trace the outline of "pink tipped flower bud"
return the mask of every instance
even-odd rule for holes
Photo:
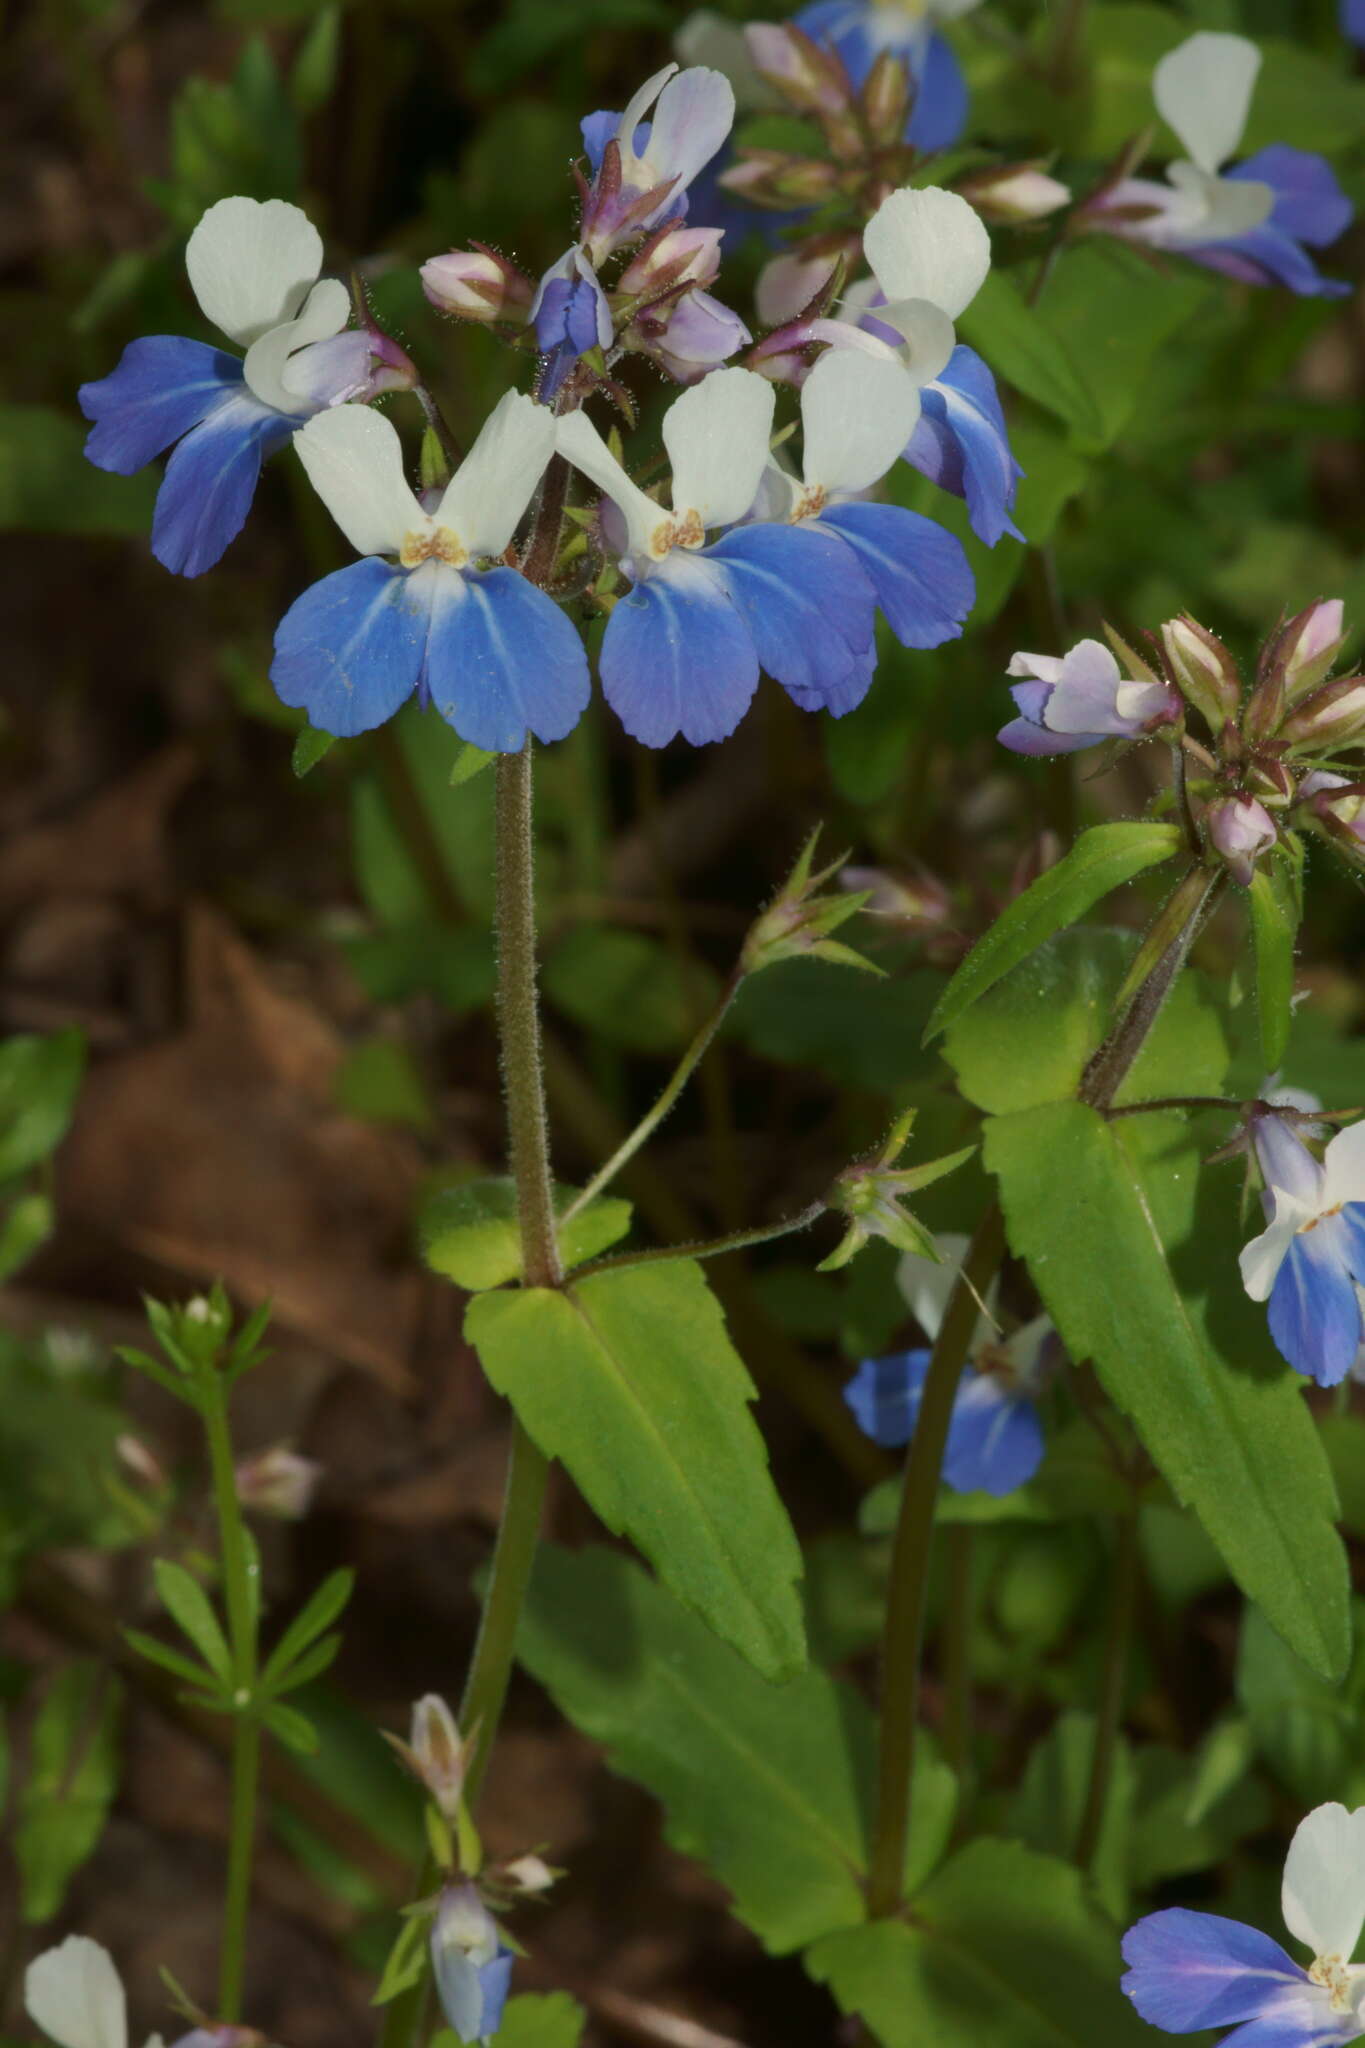
[[[718,183],[751,204],[778,210],[819,205],[829,198],[839,184],[840,168],[827,159],[801,156],[772,149],[745,148],[739,161],[723,172]]]
[[[720,246],[724,229],[695,227],[666,229],[650,239],[633,258],[620,277],[617,290],[633,297],[645,297],[682,287],[708,284],[714,280],[720,269]]]
[[[851,82],[840,60],[792,24],[750,23],[745,27],[745,37],[753,63],[761,78],[778,90],[789,105],[805,112],[837,118],[848,115],[852,98]]]
[[[946,886],[925,869],[914,876],[896,875],[880,869],[844,866],[837,877],[839,886],[849,892],[862,894],[864,913],[898,923],[912,933],[937,928],[947,923],[951,914],[951,900]]]
[[[872,142],[883,147],[893,147],[901,142],[914,97],[914,86],[909,65],[903,55],[884,48],[878,55],[864,83],[860,97],[862,115]]]
[[[776,327],[795,320],[805,314],[831,283],[839,266],[838,250],[814,255],[793,253],[776,256],[765,265],[757,280],[755,300],[760,320],[765,326]]]
[[[489,322],[500,319],[524,319],[535,291],[531,280],[499,253],[477,243],[470,251],[453,250],[446,255],[433,257],[421,266],[420,274],[427,299],[437,308],[464,319]]]
[[[1188,701],[1201,713],[1214,733],[1220,732],[1226,721],[1236,716],[1241,698],[1240,678],[1232,656],[1220,640],[1186,613],[1162,625],[1161,631],[1166,654],[1176,683]]]
[[[308,1511],[323,1473],[321,1465],[281,1445],[269,1448],[241,1461],[236,1468],[237,1493],[243,1507],[286,1520],[302,1519]]]
[[[1365,738],[1365,676],[1353,675],[1321,685],[1301,700],[1282,725],[1282,737],[1293,747],[1311,748],[1314,752],[1326,752],[1352,745]]]
[[[1211,843],[1225,862],[1236,881],[1244,887],[1249,887],[1257,860],[1276,844],[1278,833],[1270,813],[1254,798],[1240,796],[1211,803],[1204,816]]]
[[[1267,649],[1267,657],[1283,675],[1290,704],[1325,680],[1345,638],[1342,599],[1319,600],[1307,607],[1283,626]]]
[[[1025,163],[977,173],[959,181],[956,188],[989,223],[1011,225],[1042,219],[1070,203],[1072,195],[1068,187],[1049,175],[1036,163]]]
[[[393,1743],[446,1820],[454,1823],[459,1813],[467,1770],[473,1747],[473,1738],[462,1739],[458,1726],[446,1702],[433,1693],[414,1703],[408,1744]]]
[[[1316,771],[1306,776],[1299,787],[1299,802],[1308,810],[1314,823],[1355,861],[1365,862],[1365,784],[1349,782],[1345,777],[1326,771]]]

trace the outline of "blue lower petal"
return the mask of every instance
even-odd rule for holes
[[[1336,241],[1350,224],[1355,210],[1326,157],[1283,144],[1273,144],[1253,154],[1224,175],[1233,180],[1261,182],[1271,187],[1275,200],[1268,224],[1281,233],[1313,247],[1325,247]]]
[[[616,604],[606,628],[599,661],[604,694],[630,735],[650,747],[661,747],[679,733],[692,744],[705,744],[727,737],[746,712],[758,683],[759,661],[749,630],[728,594],[721,569],[694,556],[684,560],[672,558],[636,583]]]
[[[1271,1336],[1287,1362],[1322,1386],[1335,1386],[1345,1378],[1361,1345],[1361,1311],[1351,1275],[1350,1233],[1339,1217],[1322,1219],[1314,1228],[1297,1233],[1280,1268],[1269,1299],[1268,1319]]]
[[[85,445],[85,455],[97,468],[130,476],[205,419],[219,404],[243,390],[243,360],[206,344],[182,337],[148,336],[130,343],[112,374],[79,387],[78,398],[84,415],[94,423]]]
[[[1365,45],[1365,0],[1340,0],[1340,20],[1343,31],[1349,38],[1360,44]]]
[[[847,546],[835,536],[806,526],[757,523],[733,529],[705,553],[709,560],[723,564],[731,597],[749,627],[761,666],[806,709],[826,708],[841,716],[865,695],[875,663],[875,591]]]
[[[1268,223],[1238,237],[1184,249],[1180,252],[1199,264],[1240,281],[1265,286],[1279,285],[1301,296],[1345,297],[1354,289],[1348,282],[1323,277],[1306,251],[1298,242]]]
[[[1284,1992],[1274,2009],[1223,2036],[1221,2048],[1339,2048],[1360,2038],[1356,2021],[1350,2016],[1332,2012],[1323,1992],[1308,1985],[1300,1992]]]
[[[157,499],[152,531],[152,552],[171,572],[194,578],[214,565],[241,529],[250,508],[263,458],[289,439],[301,420],[278,412],[243,389],[219,403],[173,450]]]
[[[958,141],[966,125],[969,109],[969,93],[963,73],[952,44],[940,33],[932,34],[918,71],[916,95],[905,131],[905,141],[924,154],[946,149]]]
[[[896,638],[907,648],[932,648],[960,635],[975,596],[974,578],[962,547],[955,537],[921,515],[890,505],[853,502],[830,507],[820,515],[819,525],[832,528],[854,549],[877,594],[878,602]]]
[[[340,736],[351,736],[377,727],[396,712],[417,687],[427,641],[431,590],[430,581],[369,557],[321,579],[297,599],[278,626],[270,678],[283,703],[306,711],[314,728]]]
[[[1123,1939],[1122,1953],[1129,1967],[1121,1987],[1142,2017],[1154,2026],[1176,2034],[1258,2018],[1288,1991],[1309,1990],[1305,1974],[1276,1942],[1253,1928],[1219,1916],[1176,1907],[1150,1915],[1131,1927]]]
[[[512,1952],[504,1949],[490,1962],[480,1967],[479,1978],[483,2001],[483,2008],[480,2037],[485,2040],[494,2035],[500,2027],[510,1988],[515,1958]]]
[[[525,744],[527,729],[543,742],[561,739],[576,725],[591,696],[587,659],[577,631],[554,601],[513,569],[502,567],[484,573],[445,574],[437,584],[424,682],[433,705],[464,740],[488,752],[516,752]]]
[[[955,1491],[982,1491],[999,1498],[1012,1492],[1034,1476],[1043,1458],[1044,1435],[1034,1402],[1010,1392],[991,1376],[978,1374],[968,1368],[955,1402],[944,1456],[943,1477]]]
[[[966,501],[973,529],[985,544],[993,547],[1006,532],[1016,539],[1024,538],[1010,517],[1021,470],[1013,456],[994,378],[980,356],[964,345],[958,345],[940,378],[922,388],[920,420],[904,454],[907,461],[930,479]]]
[[[843,1389],[843,1397],[860,1429],[875,1442],[889,1449],[907,1445],[915,1430],[931,1353],[928,1349],[918,1349],[875,1359],[864,1359]]]

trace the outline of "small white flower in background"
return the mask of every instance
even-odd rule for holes
[[[243,1507],[288,1520],[301,1519],[308,1513],[324,1469],[320,1464],[291,1450],[287,1445],[271,1447],[242,1460],[236,1467],[236,1484],[239,1499]]]
[[[32,2021],[61,2048],[127,2048],[128,2035],[126,1998],[119,1974],[107,1950],[86,1936],[70,1935],[58,1946],[41,1953],[27,1968],[24,1988],[25,2006]],[[163,2048],[159,2037],[152,2036],[146,2048]]]

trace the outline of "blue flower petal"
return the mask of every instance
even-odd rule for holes
[[[243,390],[243,360],[201,342],[175,336],[149,336],[130,343],[112,374],[79,387],[78,398],[84,415],[94,423],[85,445],[85,455],[96,467],[126,476],[134,473],[193,428],[226,399]]]
[[[1274,2008],[1223,2037],[1221,2048],[1339,2048],[1360,2038],[1354,2017],[1332,2012],[1324,1992],[1310,1985],[1297,1989],[1286,1988],[1277,1999]]]
[[[1268,223],[1272,228],[1312,247],[1325,247],[1336,241],[1350,224],[1355,210],[1326,157],[1284,144],[1273,144],[1260,150],[1225,174],[1229,179],[1258,181],[1270,186],[1276,198]]]
[[[432,581],[369,557],[321,579],[296,599],[277,629],[271,679],[283,703],[306,710],[313,727],[342,737],[376,728],[397,711],[417,687],[427,640]]]
[[[958,539],[923,516],[895,506],[852,501],[822,511],[818,524],[832,528],[854,549],[877,594],[878,601],[891,628],[903,646],[930,649],[960,635],[975,596],[974,577]]]
[[[872,1440],[886,1448],[897,1448],[908,1443],[915,1430],[931,1353],[925,1348],[875,1359],[864,1359],[843,1389],[843,1397],[860,1428]]]
[[[1344,33],[1355,42],[1365,45],[1365,0],[1340,0],[1340,22]]]
[[[1186,2032],[1258,2018],[1282,2002],[1287,1989],[1292,1996],[1309,1989],[1306,1975],[1270,1937],[1237,1921],[1177,1907],[1150,1915],[1130,1928],[1121,1946],[1128,1971],[1120,1985],[1144,2020],[1169,2032]]]
[[[502,1948],[495,1958],[479,1969],[479,1980],[483,2003],[483,2008],[480,2038],[486,2040],[493,2036],[500,2027],[510,1988],[515,1958],[512,1951]]]
[[[724,739],[742,719],[757,686],[760,665],[750,632],[729,595],[721,568],[694,556],[684,558],[677,552],[619,599],[606,628],[599,661],[604,693],[630,735],[650,747],[661,747],[679,733],[693,745]]]
[[[591,170],[595,176],[599,172],[607,143],[615,136],[621,119],[621,112],[602,110],[583,117],[580,123],[580,130]],[[651,122],[640,122],[636,127],[633,139],[633,149],[637,157],[642,156],[647,149],[652,127]]]
[[[528,728],[541,741],[562,739],[576,724],[590,698],[590,674],[578,632],[554,601],[513,569],[503,567],[480,573],[442,575],[435,585],[430,638],[424,680],[434,706],[466,741],[486,751],[515,752],[524,745]]]
[[[288,439],[301,422],[261,402],[244,389],[224,400],[182,439],[171,455],[157,499],[152,531],[152,552],[171,572],[194,578],[214,565],[241,529],[251,505],[263,458]]]
[[[805,709],[826,708],[841,716],[865,696],[875,664],[875,592],[849,548],[835,536],[810,526],[757,523],[733,529],[705,552],[708,559],[724,565],[729,592],[748,625],[761,665]]]
[[[1347,1375],[1362,1341],[1361,1310],[1351,1275],[1353,1260],[1351,1227],[1339,1216],[1326,1218],[1295,1236],[1278,1273],[1269,1299],[1269,1331],[1279,1350],[1291,1365],[1323,1386],[1335,1386]]]
[[[1004,534],[1024,538],[1009,516],[1022,471],[1013,456],[994,378],[976,351],[959,344],[940,378],[922,388],[920,420],[904,453],[907,462],[954,495],[965,498],[974,531],[987,546],[994,546]]]
[[[991,1376],[967,1368],[954,1404],[943,1465],[943,1478],[955,1491],[982,1491],[997,1497],[1009,1494],[1033,1477],[1042,1461],[1045,1437],[1033,1401],[1007,1389]]]
[[[794,24],[815,42],[833,49],[843,62],[855,87],[860,87],[870,72],[878,51],[870,31],[874,16],[872,0],[814,0],[794,15]]]
[[[966,125],[969,109],[969,96],[966,81],[952,44],[941,34],[933,33],[920,63],[914,67],[918,73],[916,95],[905,130],[905,141],[925,154],[948,148],[958,140]]]

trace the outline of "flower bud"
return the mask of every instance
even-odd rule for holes
[[[941,1255],[931,1235],[903,1205],[903,1198],[954,1171],[975,1152],[974,1145],[915,1168],[897,1168],[894,1163],[906,1146],[917,1113],[911,1109],[898,1118],[879,1154],[849,1166],[838,1177],[826,1198],[828,1208],[849,1218],[847,1230],[837,1247],[816,1270],[834,1271],[846,1265],[866,1243],[879,1237],[897,1249],[941,1263]]]
[[[777,327],[805,316],[813,317],[812,306],[823,297],[839,272],[841,251],[837,249],[806,255],[798,251],[774,257],[765,265],[758,278],[755,290],[755,303],[760,320],[767,327]]]
[[[860,98],[863,119],[873,144],[889,148],[902,141],[915,90],[908,64],[904,57],[884,48],[877,56],[863,86]]]
[[[720,269],[720,244],[725,230],[703,227],[662,229],[644,244],[621,274],[616,290],[632,297],[649,297],[685,286],[710,284]]]
[[[753,974],[786,958],[813,955],[878,973],[882,972],[831,934],[863,907],[862,893],[820,897],[817,890],[840,870],[842,857],[817,873],[812,873],[813,858],[820,831],[819,826],[811,834],[781,892],[752,926],[741,951],[741,972]]]
[[[1318,600],[1288,621],[1267,645],[1266,660],[1283,674],[1288,702],[1292,704],[1325,679],[1345,639],[1342,599]]]
[[[1024,163],[975,173],[958,181],[955,188],[989,224],[1014,225],[1041,219],[1070,203],[1072,195],[1068,187],[1049,175],[1036,163]]]
[[[805,158],[777,150],[746,148],[737,162],[719,176],[719,184],[751,204],[784,211],[823,203],[837,188],[840,176],[838,166],[823,158]]]
[[[1365,676],[1353,675],[1321,685],[1300,701],[1281,727],[1282,736],[1293,748],[1306,747],[1318,752],[1329,752],[1365,739]]]
[[[780,92],[786,103],[797,110],[838,119],[849,114],[852,98],[851,83],[841,62],[833,53],[820,46],[793,24],[758,23],[747,24],[744,33],[749,52],[759,76]]]
[[[1241,695],[1240,680],[1233,658],[1221,641],[1185,613],[1161,626],[1164,648],[1176,683],[1188,701],[1199,711],[1215,734],[1238,713]]]
[[[499,253],[478,243],[469,251],[453,250],[446,255],[433,257],[420,267],[423,289],[429,301],[439,309],[465,319],[488,322],[500,319],[524,319],[534,292],[531,280]]]
[[[1243,775],[1245,790],[1272,808],[1285,808],[1293,801],[1295,794],[1295,782],[1290,768],[1284,761],[1264,756],[1254,756],[1244,765]]]
[[[501,1939],[499,1927],[473,1884],[449,1884],[441,1894],[430,1937],[432,1967],[444,2015],[462,2043],[486,2042],[498,2030],[509,1990],[514,1957]]]
[[[840,888],[862,894],[864,912],[896,923],[913,932],[939,928],[948,922],[951,912],[951,900],[946,886],[925,869],[913,877],[892,874],[880,869],[849,866],[842,869],[838,878]]]
[[[534,1896],[547,1892],[563,1873],[552,1868],[537,1854],[525,1854],[504,1867],[503,1877],[516,1891]]]
[[[1308,811],[1313,822],[1344,852],[1355,861],[1365,863],[1365,783],[1350,783],[1346,778],[1326,771],[1316,771],[1304,778],[1299,788],[1299,802]]]
[[[463,1739],[448,1705],[438,1696],[430,1693],[419,1700],[413,1708],[409,1742],[405,1744],[389,1738],[447,1821],[454,1822],[458,1818],[467,1770],[474,1744],[474,1737]]]
[[[684,385],[696,382],[751,341],[751,334],[739,316],[706,291],[689,290],[680,298],[641,313],[621,334],[625,345],[653,356],[672,377]]]
[[[1206,810],[1204,820],[1212,845],[1225,862],[1234,878],[1243,887],[1249,887],[1257,860],[1277,843],[1278,834],[1274,821],[1264,806],[1254,799],[1244,795],[1215,801]]]
[[[243,1507],[287,1520],[301,1519],[307,1514],[324,1470],[320,1464],[280,1445],[259,1452],[239,1462],[235,1472],[237,1495]]]

